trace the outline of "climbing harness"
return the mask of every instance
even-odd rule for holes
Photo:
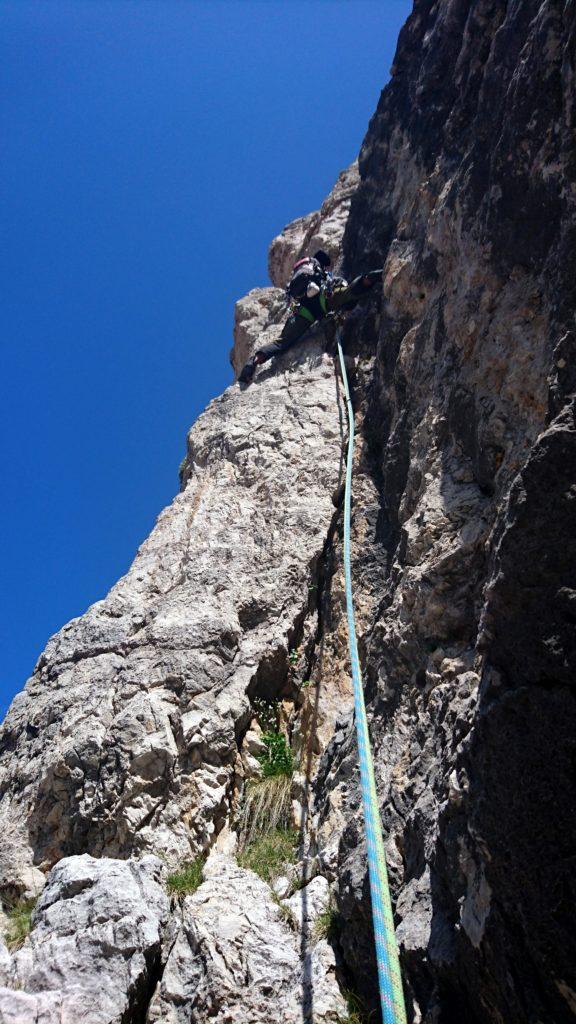
[[[317,317],[315,317],[311,311],[307,309],[304,305],[300,304],[296,310],[297,314],[301,316],[313,324],[313,323],[317,322]],[[320,292],[319,302],[323,313],[326,314],[327,312],[326,296],[324,291]]]
[[[344,518],[344,548],[345,582],[351,667],[353,683],[355,713],[370,886],[373,923],[383,1024],[407,1024],[399,959],[394,926],[381,824],[365,705],[362,678],[357,646],[350,563],[350,521],[354,435],[354,417],[342,347],[342,327],[338,326],[336,334],[337,346],[347,408],[349,426],[345,489]]]

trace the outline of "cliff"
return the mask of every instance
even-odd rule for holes
[[[254,290],[235,307],[234,371],[257,346],[276,336],[286,312],[281,287],[293,260],[318,244],[339,257],[346,275],[384,265],[383,288],[348,317],[344,335],[358,428],[354,473],[353,571],[362,660],[409,1015],[428,1024],[517,1024],[572,1021],[576,1013],[574,895],[576,714],[574,706],[576,521],[575,340],[576,165],[574,94],[576,3],[562,0],[418,0],[400,37],[391,82],[384,90],[355,165],[344,172],[320,210],[288,226],[270,248],[271,288]],[[88,1024],[151,1022],[332,1022],[354,1019],[342,993],[355,991],[368,1013],[377,1003],[347,652],[341,534],[344,409],[329,338],[320,334],[259,370],[251,388],[229,387],[191,427],[178,495],[111,594],[53,637],[3,724],[0,752],[0,882],[8,908],[38,895],[30,934],[18,951],[0,952],[0,1016],[10,1022],[57,1021],[81,1014]],[[278,873],[249,857],[250,844],[266,833],[293,844]],[[183,898],[167,895],[166,882],[192,863],[204,872],[199,889]],[[267,777],[271,733],[283,757],[282,770]]]

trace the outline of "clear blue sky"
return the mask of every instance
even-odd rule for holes
[[[266,283],[267,245],[289,220],[319,207],[341,169],[354,159],[389,72],[400,27],[411,9],[411,0],[84,0],[0,0],[0,93],[2,105],[1,224],[1,505],[0,712],[23,684],[50,634],[102,596],[129,566],[137,548],[178,489],[177,474],[188,428],[209,400],[232,381],[228,362],[235,301],[251,288]]]

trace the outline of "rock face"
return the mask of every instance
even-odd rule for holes
[[[573,402],[576,207],[574,93],[575,3],[419,2],[401,35],[391,83],[384,92],[360,153],[361,186],[353,200],[344,242],[347,269],[386,259],[381,322],[366,320],[350,339],[363,370],[357,391],[366,469],[378,488],[378,512],[369,545],[357,543],[356,585],[359,595],[374,587],[375,552],[381,556],[379,605],[364,630],[365,665],[405,971],[412,984],[412,1012],[428,1021],[523,1022],[574,1020],[575,951],[568,923],[574,904],[574,777],[569,773],[575,750],[573,582],[576,460]],[[352,738],[327,753],[321,795],[339,803],[335,821],[348,820],[337,855],[345,954],[367,992],[367,900],[358,826]],[[320,808],[320,834],[332,832],[332,813]]]
[[[46,869],[63,856],[84,852],[115,857],[145,851],[161,853],[174,866],[206,848],[228,818],[240,765],[239,748],[252,716],[249,696],[291,695],[289,650],[313,638],[317,628],[316,591],[321,556],[337,512],[332,500],[339,482],[341,433],[336,382],[331,361],[317,343],[280,375],[271,368],[249,395],[234,387],[214,401],[189,434],[185,490],[162,516],[131,569],[106,598],[51,639],[26,690],[14,702],[4,728],[2,774],[5,830],[11,836],[1,868],[5,885],[19,891],[28,883],[32,863]]]
[[[149,1012],[149,1023],[186,1024],[190,1021],[213,1021],[217,1024],[259,1024],[271,1020],[286,1024],[299,1024],[303,1019],[315,1024],[334,1022],[347,1011],[338,987],[334,955],[325,940],[315,941],[310,929],[297,935],[273,898],[269,886],[251,872],[241,869],[228,857],[212,856],[204,869],[205,882],[194,895],[187,897],[183,904],[181,925],[171,949],[165,971]]]
[[[33,928],[25,946],[15,954],[11,965],[4,968],[2,981],[6,987],[0,989],[0,1019],[8,1024],[31,1024],[81,1020],[89,1024],[118,1024],[127,1019],[136,1019],[148,1002],[159,972],[162,934],[168,918],[169,902],[160,881],[162,863],[151,855],[137,862],[105,859],[100,860],[84,855],[64,859],[53,869],[33,914]]]
[[[352,537],[356,613],[410,1019],[428,1024],[569,1024],[576,1012],[574,895],[576,713],[574,705],[576,556],[575,294],[576,212],[575,80],[576,6],[573,0],[418,0],[400,37],[395,64],[355,165],[343,173],[321,210],[289,225],[270,247],[271,289],[256,289],[237,304],[233,363],[236,373],[256,346],[275,336],[286,312],[282,288],[293,260],[318,245],[340,257],[345,275],[383,265],[383,289],[350,316],[344,333],[357,420]],[[209,406],[190,432],[180,494],[165,512],[125,578],[99,603],[52,638],[25,690],[13,703],[0,738],[1,887],[9,897],[37,890],[77,859],[107,866],[152,852],[176,867],[213,847],[216,837],[236,828],[245,780],[257,777],[262,744],[256,701],[278,701],[281,725],[297,761],[291,794],[294,823],[300,830],[299,863],[275,889],[283,898],[297,876],[303,889],[278,903],[269,887],[226,855],[210,856],[201,888],[171,913],[158,963],[159,982],[147,1010],[149,1021],[336,1021],[346,1015],[337,982],[359,993],[369,1011],[377,1001],[346,645],[341,539],[343,409],[333,359],[320,336],[261,369],[249,390],[233,386]],[[12,1004],[59,1013],[57,988],[29,989],[26,974],[22,994],[12,990]],[[325,939],[308,943],[314,919],[328,894],[335,903],[335,952]],[[24,965],[40,954],[41,902],[32,934],[14,960]],[[123,1024],[142,1020],[144,1008],[126,996]],[[56,922],[41,944],[65,942]],[[13,960],[0,966],[10,980]]]

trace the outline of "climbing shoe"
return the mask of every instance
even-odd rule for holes
[[[255,372],[256,366],[253,360],[246,363],[240,374],[238,378],[238,382],[242,384],[248,384],[252,381]]]

